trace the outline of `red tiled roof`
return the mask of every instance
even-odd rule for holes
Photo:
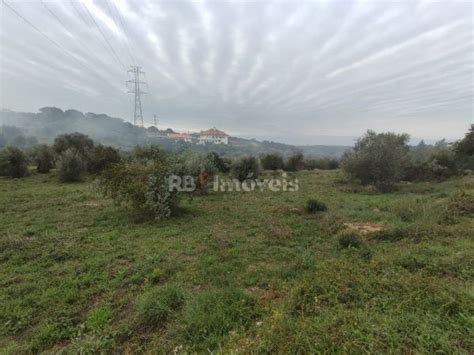
[[[191,139],[192,137],[191,135],[187,134],[173,133],[169,133],[168,136],[168,138],[173,139]]]
[[[201,131],[200,134],[200,136],[211,136],[222,137],[226,137],[228,136],[226,133],[215,128],[210,129],[205,131]]]

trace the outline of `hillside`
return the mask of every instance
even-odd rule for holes
[[[172,128],[162,131],[138,127],[120,118],[112,117],[105,114],[85,113],[72,109],[64,111],[54,107],[41,108],[38,113],[25,113],[4,110],[0,112],[0,125],[13,126],[21,129],[24,136],[33,137],[40,143],[51,143],[57,135],[65,133],[80,132],[88,135],[96,141],[123,149],[128,150],[138,145],[154,143],[162,145],[166,150],[174,151],[186,148],[202,152],[214,151],[227,156],[238,156],[244,154],[257,155],[272,152],[278,152],[285,156],[299,150],[309,157],[339,157],[349,148],[345,146],[313,145],[297,146],[274,142],[231,137],[228,145],[210,145],[200,146],[193,144],[187,144],[156,137],[155,132],[164,135],[168,132],[173,132]]]

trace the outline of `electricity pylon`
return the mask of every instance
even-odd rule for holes
[[[144,126],[142,109],[141,98],[141,94],[146,94],[146,92],[142,91],[140,87],[141,84],[145,85],[146,82],[140,80],[140,76],[145,74],[142,70],[141,72],[141,67],[137,66],[132,66],[128,73],[133,73],[133,80],[128,80],[126,85],[133,84],[133,89],[128,90],[128,93],[133,93],[135,97],[134,114],[134,124],[142,127]]]

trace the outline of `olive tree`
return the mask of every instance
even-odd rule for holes
[[[344,154],[341,164],[343,169],[347,175],[365,185],[369,184],[374,185],[380,190],[385,190],[389,189],[405,175],[405,170],[409,162],[409,135],[405,134],[385,133],[377,133],[369,130],[363,137],[359,138],[352,150]]]

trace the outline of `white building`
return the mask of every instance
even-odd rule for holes
[[[228,138],[229,136],[224,132],[219,130],[214,127],[214,128],[205,131],[201,131],[200,133],[199,140],[199,144],[204,144],[208,143],[217,144],[228,144]]]

